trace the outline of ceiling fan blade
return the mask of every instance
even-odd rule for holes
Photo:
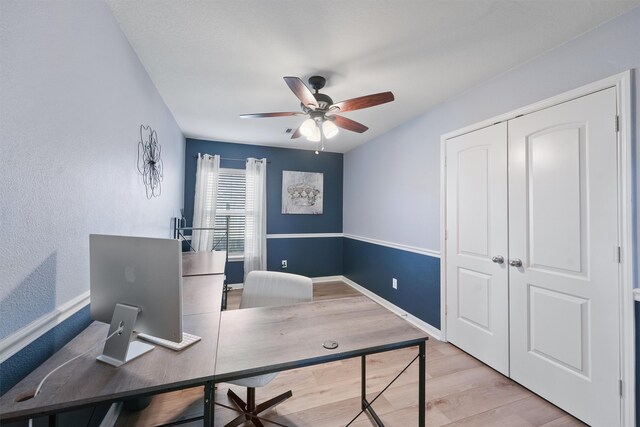
[[[303,135],[300,132],[300,127],[298,127],[292,134],[291,139],[295,139],[300,137]]]
[[[311,108],[317,108],[318,104],[315,98],[312,93],[309,89],[303,82],[300,78],[296,77],[284,77],[285,81],[289,87],[302,103],[304,105]]]
[[[350,131],[361,133],[365,132],[368,128],[368,127],[360,123],[350,119],[336,115],[332,115],[332,119],[337,126]]]
[[[293,116],[298,115],[302,115],[305,113],[299,112],[274,112],[270,113],[261,113],[243,114],[239,116],[242,118],[259,118],[276,117]]]
[[[384,92],[380,93],[364,96],[343,101],[333,104],[331,108],[338,107],[340,112],[344,112],[362,109],[371,107],[393,101],[395,99],[392,92]]]

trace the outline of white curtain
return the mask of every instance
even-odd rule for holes
[[[254,270],[266,270],[266,169],[267,161],[265,158],[261,159],[248,158],[246,164],[246,188],[245,221],[244,260],[244,278],[250,272]]]
[[[195,228],[213,228],[215,223],[216,204],[220,159],[219,155],[211,156],[206,154],[201,156],[199,152],[197,162],[196,179],[196,183],[194,205],[194,213],[192,225]],[[209,230],[203,231],[193,230],[191,246],[196,251],[209,251],[213,250],[214,240],[214,230]]]

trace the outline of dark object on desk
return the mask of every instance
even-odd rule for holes
[[[275,307],[313,301],[313,284],[310,278],[293,274],[267,271],[253,271],[248,274],[244,284],[243,294],[240,305],[240,309],[260,307]],[[247,401],[245,402],[230,389],[227,394],[243,413],[229,423],[225,427],[238,426],[246,420],[251,422],[257,427],[264,425],[256,417],[261,413],[277,405],[293,395],[290,390],[256,406],[255,395],[255,388],[265,386],[275,378],[278,373],[270,373],[262,375],[230,381],[230,383],[247,387]]]
[[[330,340],[326,341],[324,341],[322,345],[323,345],[324,348],[332,350],[332,349],[336,349],[338,346],[338,342]]]
[[[134,412],[140,411],[148,407],[152,400],[152,396],[147,396],[143,397],[128,399],[123,400],[123,409],[127,411]]]

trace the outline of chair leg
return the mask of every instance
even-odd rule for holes
[[[267,410],[271,408],[292,397],[292,391],[290,390],[285,392],[256,406],[255,411],[258,414]]]
[[[246,412],[253,413],[255,409],[255,388],[251,387],[247,387],[247,395],[246,408]],[[249,417],[246,418],[249,419]]]
[[[236,394],[233,390],[229,389],[227,394],[228,396],[239,408],[241,410],[244,412],[248,412],[246,403]]]
[[[288,391],[266,401],[256,406],[255,401],[255,388],[247,387],[247,401],[246,403],[230,389],[229,389],[227,394],[230,398],[243,413],[224,426],[227,427],[235,427],[241,425],[244,421],[249,421],[256,427],[265,427],[258,418],[250,416],[252,415],[257,416],[261,413],[277,405],[292,396],[292,392]]]
[[[246,419],[244,413],[243,413],[225,425],[224,427],[236,427],[245,423]]]

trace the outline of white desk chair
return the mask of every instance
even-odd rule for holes
[[[269,271],[251,271],[245,281],[240,305],[240,309],[247,308],[283,306],[312,301],[313,297],[312,279],[302,276],[293,274]],[[235,404],[243,411],[257,416],[261,413],[273,407],[291,397],[293,392],[289,391],[266,401],[256,406],[255,401],[255,388],[265,386],[276,377],[278,373],[272,373],[238,380],[230,381],[231,384],[247,387],[247,402],[245,402],[229,388],[228,395]],[[257,418],[242,414],[227,424],[225,427],[232,427],[237,426],[249,420],[257,427],[264,426]]]

